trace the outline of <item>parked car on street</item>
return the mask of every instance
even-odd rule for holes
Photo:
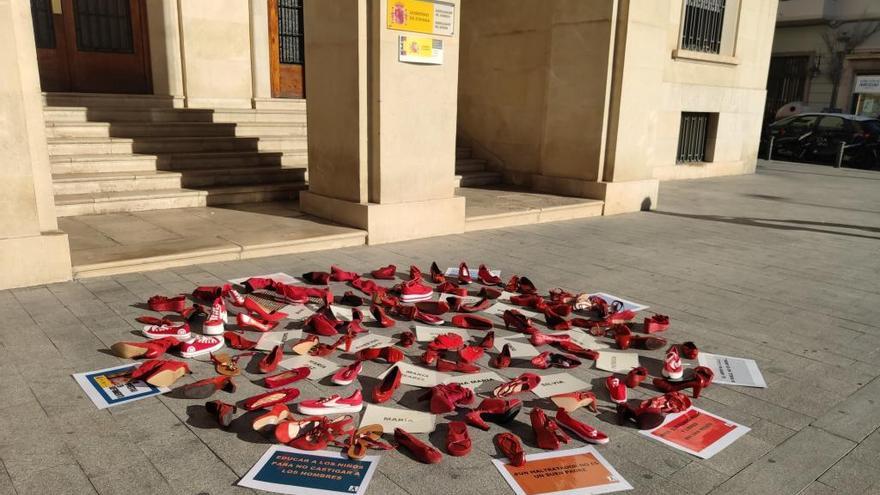
[[[802,113],[778,120],[768,125],[762,134],[760,156],[766,157],[772,140],[773,145],[772,154],[773,159],[835,164],[843,142],[844,147],[843,166],[851,168],[880,169],[880,120],[857,115],[837,113]]]

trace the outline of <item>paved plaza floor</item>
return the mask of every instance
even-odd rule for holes
[[[600,414],[577,413],[611,436],[611,443],[597,448],[640,494],[880,494],[880,211],[880,174],[778,162],[761,164],[757,175],[663,183],[657,211],[524,226],[370,247],[359,247],[242,261],[208,264],[0,292],[0,494],[172,493],[191,494],[249,493],[234,485],[272,443],[241,421],[225,432],[205,416],[201,401],[162,396],[98,411],[69,375],[123,363],[105,350],[114,342],[133,339],[142,305],[153,294],[189,293],[197,285],[219,284],[230,278],[283,271],[295,275],[337,264],[349,270],[366,271],[388,264],[451,267],[463,259],[501,269],[503,279],[514,273],[528,275],[542,291],[558,286],[574,291],[604,291],[644,303],[672,318],[667,337],[674,341],[693,340],[701,350],[756,359],[769,385],[767,389],[712,385],[695,405],[750,427],[752,431],[710,460],[700,460],[639,435],[634,428],[617,426],[601,380],[608,374],[586,365],[572,371],[593,385],[600,400]],[[440,465],[423,466],[402,452],[384,452],[368,494],[512,494],[490,461],[497,454],[490,437],[506,429],[494,425],[489,432],[469,429],[476,446],[468,457],[445,457]],[[527,452],[537,452],[525,413],[512,428],[523,437]],[[255,375],[244,374],[236,399],[262,391]],[[328,387],[299,382],[304,398],[326,395]],[[643,363],[656,371],[663,351],[643,352]],[[195,378],[213,374],[208,363],[193,363]],[[634,397],[649,397],[657,391],[640,386]],[[382,365],[370,364],[364,374],[375,375]],[[405,385],[397,397],[414,396]],[[516,376],[522,369],[507,369],[505,375]],[[525,405],[549,405],[532,398]],[[214,397],[229,401],[224,391]]]

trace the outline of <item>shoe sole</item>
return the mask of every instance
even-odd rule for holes
[[[276,426],[281,422],[291,416],[289,410],[282,410],[281,414],[275,415],[268,415],[256,419],[253,424],[253,430],[259,431],[269,425]]]
[[[145,382],[155,387],[168,387],[186,374],[186,370],[183,368],[176,370],[166,370],[160,371],[147,378]]]
[[[153,334],[147,333],[146,328],[150,328],[146,326],[142,332],[141,332],[143,336],[147,337],[149,339],[154,340],[163,338],[168,337],[172,337],[180,341],[188,340],[193,337],[191,333],[181,335],[173,334]]]
[[[664,377],[671,381],[678,381],[682,380],[684,374],[683,371],[676,374],[669,373],[664,370],[660,371]]]
[[[403,302],[414,302],[430,300],[433,296],[433,292],[425,295],[412,296],[408,296],[404,295],[400,297]]]
[[[191,353],[187,352],[180,352],[180,356],[184,358],[191,358],[196,357],[214,352],[220,349],[224,346],[222,342],[220,344],[214,347],[194,352]]]
[[[210,325],[205,323],[202,328],[203,332],[202,333],[206,335],[222,335],[225,331],[225,323],[220,323]]]
[[[332,382],[337,385],[344,386],[350,385],[350,384],[354,382],[356,378],[355,379],[347,380],[341,380],[331,379]]]
[[[362,411],[363,404],[356,406],[351,406],[328,408],[312,408],[299,405],[298,409],[301,414],[312,416],[324,416],[338,414],[354,413]]]
[[[146,354],[148,350],[144,348],[120,342],[112,345],[110,350],[118,357],[129,359],[142,356]]]
[[[602,445],[607,444],[610,440],[610,438],[599,439],[595,439],[584,437],[577,431],[573,428],[559,421],[557,422],[561,427],[575,435],[578,438],[585,442],[592,444]]]

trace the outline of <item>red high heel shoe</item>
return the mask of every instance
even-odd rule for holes
[[[464,284],[462,285],[470,284],[473,280],[470,274],[470,272],[465,262],[461,262],[459,266],[458,273],[458,280],[459,284]]]
[[[610,331],[614,334],[615,341],[620,349],[624,350],[633,347],[641,348],[649,350],[655,350],[667,346],[667,340],[659,337],[637,335],[632,333],[628,326],[621,324],[617,324],[612,327]]]
[[[371,276],[376,279],[391,280],[395,279],[396,271],[397,267],[392,264],[381,268],[371,271]]]
[[[261,373],[269,373],[275,370],[283,357],[283,345],[276,345],[270,352],[259,361],[258,366]]]
[[[571,328],[571,323],[558,313],[553,308],[548,306],[544,310],[545,321],[548,328],[555,330],[567,330]]]
[[[241,334],[230,331],[226,331],[223,335],[228,344],[228,346],[234,349],[239,350],[248,350],[252,349],[256,346],[257,342],[249,340],[245,338]]]
[[[594,413],[598,413],[597,404],[597,400],[595,394],[590,391],[578,391],[568,393],[555,395],[551,397],[551,401],[559,408],[571,413],[581,407],[586,407]]]
[[[552,353],[548,351],[535,356],[531,361],[532,365],[539,369],[547,369],[551,367],[557,367],[567,369],[578,367],[581,363],[580,361],[572,357],[557,353]]]
[[[409,280],[417,280],[421,281],[423,279],[423,275],[421,271],[417,266],[413,265],[411,265],[409,271]]]
[[[472,442],[469,436],[466,423],[459,421],[452,421],[447,425],[446,445],[447,451],[450,455],[457,456],[464,456],[471,452],[472,446]]]
[[[329,283],[331,275],[330,273],[317,271],[302,273],[302,277],[308,284],[317,285],[326,285]]]
[[[171,385],[184,375],[190,373],[187,363],[168,360],[149,360],[143,362],[140,366],[132,371],[130,377],[131,381],[138,380],[142,380],[155,387],[167,387]]]
[[[630,370],[627,375],[625,379],[625,385],[629,388],[635,388],[643,381],[648,377],[648,370],[644,367],[637,367]]]
[[[458,307],[457,311],[465,313],[473,313],[483,311],[489,308],[492,304],[491,300],[484,298],[472,304],[463,303]]]
[[[531,333],[529,339],[531,344],[535,346],[540,346],[548,344],[567,342],[571,340],[570,336],[566,334],[552,335],[545,334],[537,330]]]
[[[509,330],[511,326],[517,331],[528,334],[533,333],[538,331],[532,324],[531,320],[517,310],[511,309],[504,312],[502,316],[506,329]]]
[[[383,403],[389,400],[393,395],[395,390],[399,388],[402,376],[400,369],[396,366],[393,366],[388,372],[380,383],[380,384],[373,388],[372,393],[373,402],[378,403]]]
[[[330,280],[340,282],[347,282],[359,277],[359,274],[355,272],[348,272],[339,267],[335,265],[331,265],[330,270]]]
[[[149,298],[147,303],[150,310],[158,312],[175,312],[179,313],[185,310],[187,305],[186,296],[181,295],[170,298],[160,295],[156,295]]]
[[[509,460],[511,465],[518,467],[525,465],[525,455],[519,437],[512,433],[506,432],[496,435],[495,441],[499,449]]]
[[[658,427],[663,423],[665,416],[660,409],[648,407],[644,408],[634,409],[625,403],[617,404],[618,425],[623,425],[633,420],[639,430],[649,430]]]
[[[541,377],[531,373],[523,373],[523,374],[509,382],[503,384],[497,387],[493,391],[493,395],[496,397],[506,397],[533,390],[541,381]]]
[[[500,285],[502,283],[502,279],[500,277],[492,275],[489,269],[485,264],[480,264],[478,272],[478,278],[481,283],[485,285],[494,286]]]
[[[166,337],[158,339],[141,342],[119,342],[112,345],[111,349],[115,356],[129,359],[136,358],[154,359],[160,357],[171,348],[180,344],[180,341],[175,337]]]
[[[382,307],[375,304],[372,304],[370,308],[370,312],[376,320],[380,327],[385,328],[391,327],[395,325],[395,321],[387,315]]]
[[[401,305],[397,307],[397,313],[407,319],[430,325],[442,325],[444,322],[443,318],[422,312],[415,306]]]
[[[709,367],[699,366],[694,369],[694,374],[692,379],[685,381],[674,383],[662,378],[655,378],[653,381],[654,386],[662,392],[675,392],[691,388],[693,393],[693,398],[699,398],[702,389],[706,388],[710,385],[714,378],[714,373]]]
[[[645,318],[643,324],[643,332],[650,334],[666,331],[669,326],[669,316],[658,314],[654,314],[653,316]]]
[[[276,311],[268,312],[254,300],[250,298],[246,298],[244,304],[244,308],[248,311],[256,314],[263,320],[271,322],[276,322],[289,316],[285,312]]]
[[[326,315],[324,312],[319,311],[307,318],[302,329],[324,336],[334,336],[339,333],[337,327],[342,324],[342,322]]]
[[[236,406],[228,404],[218,400],[214,401],[208,402],[205,405],[207,412],[217,420],[221,427],[228,428],[231,424],[237,411]]]
[[[420,461],[427,464],[432,464],[439,463],[442,459],[442,454],[436,449],[418,439],[411,434],[400,428],[395,428],[394,433],[394,437],[398,444],[405,447]]]
[[[461,328],[483,330],[491,330],[494,326],[491,320],[483,317],[472,314],[461,314],[453,317],[451,321],[452,325]]]
[[[498,369],[502,369],[506,368],[510,366],[512,361],[511,352],[509,344],[504,344],[500,353],[490,360],[489,364],[493,367]]]
[[[577,344],[571,341],[562,341],[557,343],[557,346],[561,349],[575,356],[595,361],[599,358],[599,353],[594,350],[584,348]]]
[[[447,280],[436,287],[436,292],[443,294],[449,294],[462,297],[469,295],[467,289],[468,288],[460,287],[454,282]]]
[[[495,398],[491,398],[482,400],[478,407],[466,413],[465,418],[468,424],[484,430],[489,430],[489,425],[485,422],[488,421],[498,424],[506,424],[512,421],[518,414],[522,407],[522,403],[517,399],[511,399],[507,400]]]
[[[262,321],[244,313],[238,313],[236,316],[236,323],[239,328],[253,330],[251,331],[267,332],[273,329],[277,326],[278,322]]]
[[[490,349],[494,347],[495,335],[494,331],[489,331],[483,336],[478,345],[485,349]]]
[[[276,404],[270,411],[256,418],[252,424],[252,428],[256,431],[261,431],[267,426],[276,426],[291,416],[291,413],[286,404]]]
[[[446,280],[445,276],[438,266],[436,262],[432,262],[430,269],[430,278],[433,283],[440,284],[444,283]]]
[[[527,307],[541,311],[548,306],[544,298],[535,294],[527,294],[525,295],[515,295],[510,297],[510,302],[515,305],[520,306]]]
[[[181,397],[189,399],[204,399],[209,397],[219,390],[223,390],[229,393],[234,393],[237,388],[231,377],[223,375],[213,377],[188,384],[176,388],[175,391]]]
[[[531,425],[535,434],[538,447],[547,450],[558,450],[561,443],[569,443],[570,437],[561,430],[555,420],[546,416],[545,412],[540,408],[536,407],[531,410],[530,415]]]
[[[496,300],[502,295],[502,291],[491,287],[487,287],[483,286],[480,290],[477,295],[478,297],[492,300]]]
[[[442,384],[431,388],[429,392],[420,397],[420,401],[430,400],[430,410],[432,414],[443,414],[454,411],[458,407],[463,407],[472,403],[475,397],[473,391],[456,383]]]
[[[346,291],[343,296],[340,300],[340,304],[353,307],[358,307],[363,306],[365,302],[363,297],[357,295],[352,291]]]
[[[517,283],[516,292],[519,292],[521,294],[536,294],[537,292],[536,287],[527,277],[523,276],[518,279]]]

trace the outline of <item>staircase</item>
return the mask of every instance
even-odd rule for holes
[[[174,108],[172,98],[152,95],[125,95],[44,93],[44,112],[57,216],[66,216],[295,199],[306,186],[306,104],[304,100],[285,100],[279,109],[192,109]]]
[[[502,180],[501,173],[487,170],[487,161],[483,159],[473,158],[471,148],[459,145],[456,149],[455,182],[455,187],[473,187],[497,185],[501,184]]]

